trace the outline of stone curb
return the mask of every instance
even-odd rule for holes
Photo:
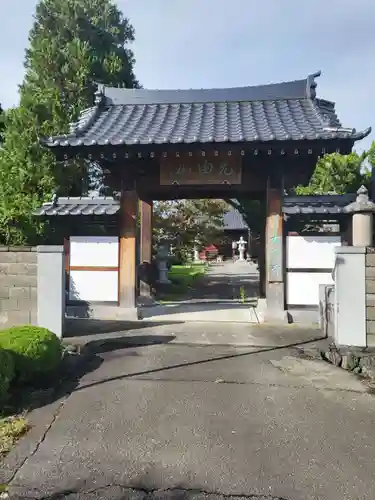
[[[10,483],[24,464],[37,450],[45,438],[47,433],[53,424],[66,400],[72,392],[68,390],[69,385],[80,373],[84,364],[90,360],[91,355],[83,349],[79,355],[78,354],[66,357],[62,367],[62,374],[70,374],[57,388],[52,391],[45,391],[45,396],[41,396],[39,407],[32,410],[26,415],[31,424],[31,428],[23,438],[19,441],[5,458],[0,463],[0,485]],[[47,401],[56,396],[55,401],[49,402]],[[64,395],[64,386],[67,392]],[[61,397],[58,396],[61,391]]]
[[[327,339],[325,342],[316,347],[299,349],[299,356],[306,356],[315,359],[319,359],[334,365],[345,370],[361,376],[367,379],[375,384],[375,348],[358,348],[341,346],[337,348],[332,342],[332,340]]]

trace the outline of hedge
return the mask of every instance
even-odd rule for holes
[[[12,354],[6,350],[0,349],[0,405],[2,405],[8,398],[8,391],[11,383],[14,378],[15,374],[15,367],[13,359]],[[1,406],[0,407],[1,412]]]
[[[16,326],[0,331],[0,348],[10,352],[13,357],[16,378],[20,381],[26,382],[31,381],[38,376],[55,371],[59,366],[62,356],[62,346],[58,337],[47,329],[30,325]]]

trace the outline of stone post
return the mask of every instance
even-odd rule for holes
[[[193,253],[194,253],[193,258],[194,262],[200,262],[199,242],[197,241],[194,242],[194,246]]]
[[[156,258],[158,266],[159,275],[158,282],[160,284],[169,284],[172,282],[168,278],[168,264],[167,266],[168,256],[169,246],[168,242],[161,242],[159,246],[157,251]]]
[[[373,244],[373,214],[375,211],[375,204],[369,199],[367,187],[361,186],[357,192],[357,196],[356,201],[348,205],[344,209],[347,214],[353,214],[352,223],[352,245],[356,247],[371,247]]]
[[[38,326],[46,328],[55,334],[60,338],[63,336],[65,315],[65,258],[63,246],[43,246],[37,246],[37,316]]]

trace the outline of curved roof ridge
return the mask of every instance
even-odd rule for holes
[[[48,147],[73,147],[145,145],[159,144],[226,143],[255,143],[259,142],[343,139],[353,141],[366,137],[371,131],[371,127],[359,133],[355,129],[343,127],[337,116],[333,102],[316,98],[316,84],[315,79],[321,72],[310,75],[305,79],[281,83],[250,87],[239,87],[223,89],[159,90],[127,89],[98,86],[95,96],[95,105],[83,111],[76,123],[72,125],[69,133],[42,139],[41,143]],[[170,122],[163,120],[167,113],[171,118]]]
[[[226,88],[178,89],[132,89],[102,86],[100,90],[96,95],[101,95],[101,103],[108,106],[121,105],[132,105],[173,104],[184,104],[218,102],[232,102],[267,101],[310,98],[314,99],[316,86],[315,78],[320,76],[321,72],[317,72],[304,79],[284,82],[250,86],[230,87]]]

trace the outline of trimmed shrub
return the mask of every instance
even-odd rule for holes
[[[6,350],[0,349],[0,405],[5,402],[8,398],[8,392],[10,384],[13,379],[15,375],[15,367],[13,359],[12,354]],[[0,410],[1,412],[1,405]]]
[[[15,326],[0,332],[0,348],[8,351],[12,354],[14,362],[16,376],[18,380],[25,382],[31,381],[41,375],[55,371],[58,367],[61,361],[62,355],[62,346],[58,337],[47,329],[30,325],[23,326]]]

